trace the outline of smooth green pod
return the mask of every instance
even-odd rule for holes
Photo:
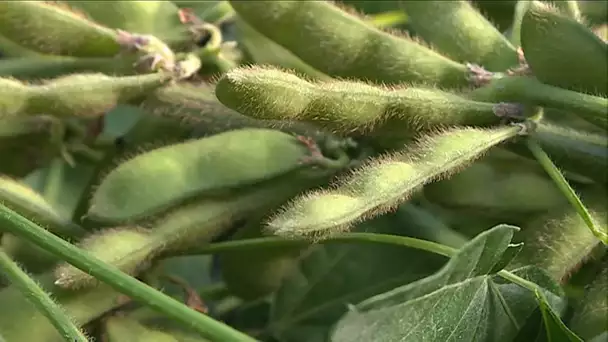
[[[218,257],[221,269],[221,275],[223,280],[230,292],[247,301],[261,298],[275,292],[281,285],[283,280],[297,263],[297,257],[307,248],[300,246],[288,246],[290,247],[273,248],[266,250],[256,249],[252,250],[234,251],[219,254]],[[231,239],[235,240],[248,239],[262,237],[264,229],[262,222],[255,220],[239,230]]]
[[[395,36],[380,30],[354,15],[342,10],[328,1],[229,1],[237,14],[257,31],[290,51],[310,66],[332,77],[353,78],[387,84],[399,84],[411,82],[421,82],[440,85],[447,88],[469,86],[467,67],[448,58],[410,39]]]
[[[0,290],[0,330],[6,342],[40,341],[51,342],[64,342],[65,340],[43,314],[24,297],[15,286],[10,286]],[[77,322],[79,326],[83,326],[122,304],[121,298],[123,295],[106,285],[100,285],[94,288],[79,290],[65,290],[53,285],[53,277],[51,273],[45,273],[35,278],[40,284],[43,289],[47,290],[73,321]]]
[[[295,75],[272,67],[253,66],[241,68],[228,72],[217,82],[215,90],[216,97],[226,106],[246,115],[261,119],[277,119],[311,121],[330,126],[341,132],[367,132],[386,121],[391,120],[392,125],[396,120],[406,134],[439,126],[462,125],[488,126],[499,123],[501,119],[497,114],[498,107],[493,104],[471,101],[454,94],[431,88],[418,86],[389,88],[352,81],[336,81],[310,82]]]
[[[490,161],[481,161],[471,165],[466,169],[447,180],[430,184],[424,187],[424,196],[434,202],[449,208],[474,208],[482,211],[491,212],[496,216],[501,215],[505,216],[543,212],[565,205],[567,201],[560,191],[550,179],[543,175],[526,168],[516,168],[514,164],[508,171],[504,171],[499,165],[495,165]]]
[[[242,129],[221,133],[210,137],[154,149],[124,162],[106,176],[94,193],[87,216],[92,219],[100,221],[115,222],[138,219],[155,213],[191,197],[228,191],[313,165],[329,166],[336,162],[319,154],[310,159],[312,163],[306,163],[304,158],[312,157],[316,150],[294,136],[280,131],[267,129]]]
[[[247,22],[238,17],[235,20],[235,27],[238,33],[239,40],[239,44],[242,45],[253,62],[260,65],[272,65],[293,70],[301,74],[306,75],[318,79],[331,79],[330,77],[315,69],[304,62],[288,50],[269,39],[253,29]]]
[[[63,118],[74,116],[85,118],[91,118],[100,116],[118,104],[143,99],[149,92],[170,82],[171,76],[161,72],[143,75],[115,77],[99,73],[83,74],[74,74],[48,80],[42,84],[28,85],[10,79],[0,78],[0,91],[6,90],[3,94],[9,95],[0,100],[0,119],[23,115],[37,115],[44,114]]]
[[[99,25],[64,6],[42,1],[1,1],[0,6],[0,34],[23,47],[28,49],[47,54],[84,57],[111,57],[120,52],[120,45],[116,38],[116,34],[113,30]]]
[[[456,61],[463,63],[474,63],[482,66],[489,71],[504,71],[518,64],[518,59],[516,49],[501,32],[496,29],[470,2],[462,0],[454,1],[410,1],[402,0],[398,2],[408,15],[408,26],[412,28],[416,35],[432,45],[439,52]]]
[[[120,29],[131,32],[136,32],[142,34],[150,34],[168,42],[176,40],[187,40],[189,37],[185,27],[179,22],[179,8],[170,1],[112,1],[112,6],[100,1],[75,1],[69,0],[64,2],[75,9],[85,12],[87,16],[96,22],[113,29]]]
[[[526,132],[529,126],[521,125],[502,127],[491,129],[457,128],[422,137],[414,146],[410,146],[401,152],[375,159],[356,170],[332,189],[315,191],[301,196],[287,205],[268,221],[268,229],[274,234],[287,237],[324,237],[347,229],[354,223],[383,213],[404,201],[426,184],[441,178],[446,178],[457,172],[495,146]]]
[[[521,31],[521,44],[528,64],[536,77],[544,83],[568,89],[596,95],[608,96],[608,45],[603,41],[588,28],[549,5],[534,1],[522,18]]]

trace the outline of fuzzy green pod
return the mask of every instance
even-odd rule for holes
[[[608,45],[590,30],[582,24],[562,13],[550,5],[534,1],[523,17],[521,27],[521,43],[527,62],[534,74],[541,82],[567,89],[606,96],[608,91]]]
[[[120,52],[120,45],[113,30],[99,25],[64,6],[44,1],[1,1],[0,6],[0,34],[25,48],[47,54],[86,57],[111,57]]]
[[[290,51],[307,64],[323,73],[333,77],[362,79],[377,83],[396,84],[411,82],[422,82],[439,85],[443,87],[460,87],[469,85],[467,67],[448,58],[410,39],[395,36],[380,30],[356,16],[345,11],[327,1],[229,1],[236,13],[254,29]]]
[[[541,215],[521,226],[521,230],[515,238],[524,243],[524,247],[508,266],[513,269],[524,266],[533,265],[542,268],[555,279],[564,283],[579,268],[581,264],[587,261],[594,248],[601,244],[600,240],[595,236],[571,205],[567,205],[553,209],[546,213]],[[608,218],[605,208],[605,198],[583,198],[584,203],[589,209],[592,218],[598,226],[605,230]]]
[[[44,198],[44,197],[22,182],[5,176],[0,175],[0,203],[16,211],[39,224],[41,224],[52,232],[63,237],[75,237],[82,236],[83,231],[77,227],[71,225],[68,221],[61,217],[58,213]]]
[[[306,247],[291,247],[272,248],[268,250],[254,249],[256,250],[231,251],[218,255],[222,278],[230,292],[245,300],[255,300],[271,294],[281,286],[283,280],[296,265],[298,257]],[[258,238],[264,236],[261,222],[253,221],[239,230],[231,239],[235,240]]]
[[[153,251],[145,249],[134,250],[132,246],[146,245],[151,239],[150,235],[146,230],[137,228],[127,227],[119,227],[100,230],[78,242],[79,247],[86,251],[91,255],[104,262],[115,266],[127,274],[137,274],[138,271],[146,267],[145,262],[150,260],[143,259],[138,255],[151,255]],[[96,278],[66,262],[62,262],[55,269],[56,285],[67,288],[75,288],[89,286],[96,284]]]
[[[239,187],[259,182],[299,169],[314,165],[331,165],[333,161],[320,154],[312,156],[316,152],[303,141],[294,136],[280,131],[267,129],[242,129],[218,134],[214,136],[159,148],[137,156],[121,164],[107,175],[94,193],[87,216],[95,220],[110,222],[117,222],[137,219],[156,213],[191,197],[231,191]],[[311,157],[310,163],[305,162],[307,157]]]
[[[482,66],[489,71],[504,71],[518,64],[518,59],[516,49],[501,32],[496,29],[470,2],[462,0],[456,1],[407,1],[403,0],[398,2],[408,15],[408,24],[419,37],[431,44],[440,52],[454,60],[463,63],[474,63]]]
[[[51,342],[66,342],[62,336],[43,314],[24,297],[14,285],[0,289],[0,330],[6,342],[40,341]],[[79,326],[83,326],[122,304],[121,298],[123,295],[104,284],[94,288],[79,290],[65,290],[53,285],[53,277],[50,272],[34,277],[42,288],[49,292],[66,313],[73,321],[77,322]]]
[[[515,164],[507,171],[499,165],[495,165],[490,161],[481,161],[471,165],[466,169],[447,180],[430,184],[424,187],[424,196],[431,201],[449,208],[474,208],[496,216],[508,217],[514,215],[544,212],[567,204],[566,199],[552,181],[544,175],[525,168],[514,168]]]
[[[51,79],[41,84],[29,85],[10,79],[0,78],[0,91],[5,90],[8,96],[0,100],[0,119],[22,115],[36,115],[45,114],[60,117],[76,116],[86,118],[98,117],[118,104],[141,99],[151,91],[164,85],[171,81],[171,76],[161,72],[143,75],[117,77],[109,76],[99,73],[77,74]]]
[[[368,131],[388,120],[394,125],[396,120],[405,134],[440,126],[461,125],[487,126],[499,123],[500,119],[497,113],[498,107],[493,104],[471,101],[456,95],[433,88],[417,86],[407,86],[396,88],[388,88],[355,81],[336,81],[310,82],[295,75],[272,67],[253,66],[241,68],[228,72],[217,82],[215,92],[217,98],[225,105],[241,113],[260,119],[277,119],[311,121],[330,126],[341,132]]]
[[[1,35],[0,36],[0,55],[4,58],[12,58],[33,57],[41,57],[42,54],[23,47]]]
[[[274,215],[268,222],[268,228],[273,234],[289,237],[295,236],[314,237],[319,236],[323,237],[346,229],[356,222],[385,212],[404,201],[426,184],[438,179],[447,177],[457,172],[495,146],[526,132],[530,127],[522,125],[502,127],[492,129],[456,128],[420,138],[416,144],[399,153],[382,157],[372,161],[355,171],[332,189],[315,191],[299,197]]]

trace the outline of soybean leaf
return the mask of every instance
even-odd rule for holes
[[[599,341],[607,341],[608,327],[608,266],[608,259],[604,259],[602,263],[598,263],[600,269],[594,280],[586,286],[584,295],[579,302],[574,305],[574,311],[572,317],[568,322],[568,326],[572,331],[585,340],[599,339],[603,335],[605,339]]]
[[[496,264],[504,264],[503,259],[516,227],[505,225],[499,225],[479,235],[462,247],[440,271],[426,278],[371,298],[357,305],[338,322],[332,335],[332,341],[389,341],[409,339],[429,341],[473,341],[504,340],[515,335],[519,327],[518,323],[499,288],[488,274],[496,271]],[[355,337],[353,331],[358,331]]]
[[[285,342],[306,341],[327,341],[331,325],[346,312],[349,304],[358,302],[375,294],[381,293],[397,286],[411,282],[426,276],[438,269],[445,261],[444,257],[417,250],[396,246],[364,244],[337,244],[317,245],[309,254],[300,261],[298,269],[289,276],[275,295],[271,312],[271,319],[268,329],[275,337]],[[354,231],[403,235],[417,231],[416,238],[426,238],[424,230],[401,224],[405,221],[403,217],[390,214],[362,223]]]
[[[541,309],[546,329],[549,342],[580,342],[584,341],[581,339],[569,329],[566,326],[561,320],[561,319],[551,308],[543,294],[539,291],[536,291],[535,294]]]

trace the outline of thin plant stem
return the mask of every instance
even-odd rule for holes
[[[66,341],[75,342],[89,342],[88,338],[68,316],[60,306],[52,300],[52,298],[25,272],[19,267],[5,251],[0,248],[0,271],[6,276],[10,283],[18,288],[21,292],[51,323],[60,333]]]
[[[189,308],[185,305],[140,281],[122,272],[116,267],[104,263],[81,249],[54,235],[5,206],[0,205],[0,225],[4,230],[32,243],[94,277],[133,299],[151,307],[171,318],[196,331],[205,337],[220,342],[256,342],[256,340],[245,334],[207,316]]]
[[[554,182],[555,184],[577,212],[594,235],[607,246],[608,244],[608,233],[598,227],[595,223],[591,215],[586,207],[582,202],[563,175],[550,158],[533,138],[529,137],[526,141],[528,148]]]

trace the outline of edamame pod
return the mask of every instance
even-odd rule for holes
[[[112,30],[97,24],[78,13],[70,10],[66,7],[46,1],[1,1],[0,6],[0,34],[10,40],[25,48],[47,54],[84,57],[111,57],[120,52],[120,45],[116,38],[116,33]]]
[[[495,216],[502,215],[509,216],[522,214],[544,212],[567,204],[566,200],[554,183],[544,175],[533,172],[526,168],[516,169],[514,164],[509,171],[502,171],[490,161],[481,161],[470,166],[458,174],[447,180],[430,184],[424,187],[425,197],[434,202],[450,208],[474,208],[491,213]]]
[[[527,62],[534,74],[541,82],[555,86],[596,95],[608,96],[608,45],[584,25],[571,18],[549,5],[534,0],[523,17],[521,27],[521,43]]]
[[[316,144],[302,140],[292,135],[275,130],[265,129],[243,129],[218,134],[214,136],[159,148],[145,153],[123,163],[109,173],[94,193],[87,216],[97,221],[117,222],[137,219],[153,214],[190,197],[229,191],[245,185],[253,184],[295,170],[314,165],[330,167],[342,165],[322,155]],[[310,158],[311,163],[305,162],[305,158]]]
[[[104,332],[105,342],[177,342],[181,341],[171,335],[160,330],[150,328],[137,320],[130,317],[112,316],[104,320]]]
[[[114,75],[134,75],[136,71],[133,65],[137,60],[137,57],[129,56],[121,56],[121,58],[88,58],[44,56],[36,56],[38,57],[20,58],[0,59],[0,77],[14,77],[18,79],[44,79],[60,77],[67,74],[76,73],[90,73],[99,72]]]
[[[487,126],[499,123],[501,119],[497,115],[498,108],[494,104],[471,101],[454,94],[432,88],[417,86],[394,88],[389,88],[352,81],[333,81],[312,83],[295,75],[275,68],[254,66],[233,70],[224,75],[218,82],[215,89],[216,97],[226,106],[244,114],[261,119],[277,119],[310,121],[328,125],[341,132],[369,131],[385,121],[392,119],[391,124],[400,123],[405,134],[440,126],[461,125]]]
[[[0,91],[5,95],[0,101],[0,119],[23,115],[35,115],[46,114],[59,117],[67,117],[74,116],[88,118],[100,116],[118,104],[141,99],[151,91],[170,82],[172,76],[160,72],[143,75],[116,77],[109,76],[99,73],[69,75],[48,80],[42,84],[30,85],[6,78],[0,78]]]
[[[525,124],[491,129],[456,128],[421,138],[416,145],[395,155],[388,155],[370,162],[354,172],[333,189],[315,191],[300,197],[289,204],[271,218],[268,223],[269,230],[276,235],[291,237],[324,237],[347,229],[354,223],[366,218],[373,217],[389,210],[402,202],[423,186],[439,178],[445,178],[461,169],[493,147],[527,131],[530,127]]]
[[[10,286],[0,290],[0,331],[7,342],[39,341],[52,342],[65,342],[64,338],[43,314],[24,297],[16,286]],[[99,317],[108,311],[120,306],[123,295],[104,284],[94,288],[79,290],[65,290],[53,285],[53,275],[49,272],[36,277],[37,282],[41,284],[42,288],[51,293],[53,297],[64,310],[66,314],[81,326]],[[28,323],[24,327],[24,322]]]
[[[400,5],[408,15],[408,24],[418,36],[434,46],[439,52],[456,61],[463,63],[474,63],[482,66],[489,71],[504,71],[519,64],[516,49],[501,32],[496,29],[469,1],[460,0],[454,1],[430,1],[400,0]]]
[[[448,58],[410,39],[395,36],[377,29],[368,23],[327,1],[229,1],[236,13],[254,29],[289,50],[310,66],[332,77],[353,78],[370,81],[377,83],[398,84],[413,82],[421,82],[438,85],[448,88],[459,88],[469,84],[467,67]]]

